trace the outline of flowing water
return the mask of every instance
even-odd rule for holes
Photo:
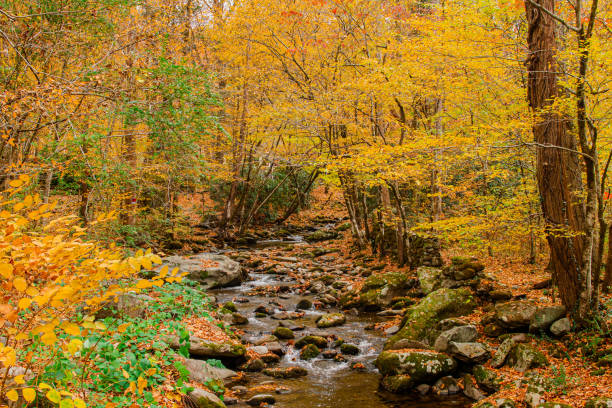
[[[294,379],[274,379],[259,373],[249,374],[250,386],[265,383],[274,384],[288,390],[275,395],[277,407],[290,408],[364,408],[376,407],[399,408],[469,407],[471,402],[461,396],[443,397],[410,395],[404,396],[393,395],[378,389],[379,375],[373,363],[383,346],[385,339],[380,333],[364,329],[369,325],[384,319],[373,314],[347,315],[347,323],[341,326],[327,329],[317,329],[315,323],[316,316],[324,312],[309,309],[302,318],[292,320],[296,326],[304,326],[303,330],[295,332],[296,338],[309,334],[333,334],[351,344],[357,345],[360,350],[359,356],[349,357],[347,363],[324,359],[320,356],[309,361],[299,359],[299,351],[291,346],[287,346],[287,353],[280,362],[279,366],[301,366],[307,369],[309,374],[305,377]],[[297,302],[306,296],[293,293],[287,293],[276,297],[258,296],[248,293],[255,289],[267,286],[290,285],[295,282],[290,277],[284,276],[251,273],[250,280],[237,287],[213,291],[219,302],[240,299],[249,299],[246,303],[235,302],[239,312],[250,320],[248,324],[240,327],[245,333],[245,337],[252,341],[272,333],[280,322],[269,317],[255,318],[254,310],[259,306],[273,307],[278,311],[294,311]],[[366,368],[358,371],[350,368],[353,362],[361,362]],[[266,243],[259,248],[271,247],[271,243]],[[282,305],[281,309],[275,303]]]

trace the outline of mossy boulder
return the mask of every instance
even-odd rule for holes
[[[575,408],[572,406],[564,403],[556,402],[547,402],[545,403],[540,404],[535,408]]]
[[[274,330],[273,335],[280,339],[292,339],[294,338],[294,334],[292,330],[288,328],[280,326]]]
[[[429,351],[385,351],[379,355],[375,363],[379,371],[384,377],[405,374],[409,375],[415,383],[433,383],[439,378],[447,375],[453,372],[457,366],[455,360],[446,354]]]
[[[324,337],[312,335],[308,335],[308,336],[303,337],[296,341],[295,346],[298,350],[309,344],[313,344],[320,348],[324,348],[327,347],[327,341]]]
[[[506,360],[508,366],[515,368],[517,371],[524,372],[531,368],[537,368],[545,365],[549,362],[544,355],[527,344],[519,343],[514,346],[510,352]]]
[[[340,299],[341,305],[346,308],[351,307],[355,307],[370,311],[375,311],[387,307],[399,298],[405,297],[407,291],[411,286],[412,282],[406,273],[397,271],[379,274],[375,274],[368,277],[360,291],[356,293],[351,293],[346,295]]]
[[[337,231],[329,230],[317,230],[304,236],[305,240],[309,242],[318,242],[330,240],[335,239],[339,237],[339,233]]]
[[[517,330],[528,329],[537,310],[537,306],[532,301],[526,300],[521,300],[497,304],[495,307],[494,316],[494,320],[497,325],[503,328]]]
[[[426,295],[432,292],[440,287],[442,274],[442,269],[430,267],[424,266],[417,268],[416,272],[418,277],[419,282],[422,292]]]
[[[383,389],[390,392],[398,394],[410,392],[416,384],[410,375],[404,374],[388,376],[381,381],[381,385]]]
[[[350,355],[358,355],[360,350],[359,349],[356,345],[345,343],[344,343],[340,346],[340,350],[343,354]]]
[[[301,350],[300,354],[300,358],[304,360],[309,360],[315,358],[320,354],[320,350],[316,345],[312,344],[308,344]]]
[[[332,313],[328,314],[324,314],[317,319],[316,324],[318,328],[328,328],[342,325],[346,322],[346,318],[344,314],[340,313]]]
[[[263,370],[263,374],[271,377],[278,378],[297,378],[305,376],[308,374],[306,369],[298,366],[292,367],[287,367],[267,368]]]
[[[487,368],[481,365],[477,365],[473,367],[472,372],[475,380],[479,387],[484,391],[488,393],[493,393],[499,391],[501,384],[500,379],[494,371]]]
[[[431,293],[424,298],[417,304],[409,308],[402,322],[402,327],[399,332],[390,338],[385,345],[385,349],[389,348],[396,342],[403,339],[422,341],[428,344],[432,344],[441,332],[434,330],[437,323],[447,318],[460,316],[470,313],[475,306],[475,302],[470,291],[465,288],[452,289],[442,288]]]

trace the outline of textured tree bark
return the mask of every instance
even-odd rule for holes
[[[612,286],[612,222],[609,226],[608,239],[608,250],[605,274],[603,285],[603,290],[605,293],[609,293]]]
[[[568,130],[569,121],[560,115],[552,106],[559,92],[556,72],[555,45],[556,39],[555,20],[526,0],[525,5],[528,24],[528,34],[529,56],[526,62],[528,73],[528,101],[536,116],[533,131],[537,149],[537,164],[536,173],[546,227],[554,279],[558,285],[561,299],[570,312],[576,317],[580,308],[580,295],[584,292],[585,250],[589,249],[584,234],[586,225],[585,210],[578,196],[581,190],[580,168],[575,137]],[[537,0],[536,3],[547,10],[554,11],[555,0]]]

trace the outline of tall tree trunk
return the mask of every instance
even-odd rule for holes
[[[585,209],[578,196],[581,190],[580,169],[574,136],[567,131],[568,120],[551,108],[559,92],[557,80],[555,52],[556,32],[554,19],[529,2],[525,1],[526,14],[528,25],[529,58],[526,62],[528,73],[528,101],[536,116],[533,129],[537,152],[537,160],[536,173],[549,245],[553,276],[559,288],[560,296],[564,304],[574,316],[579,318],[580,302],[580,295],[583,291],[585,283],[583,273],[585,265],[584,251],[589,249],[584,235],[586,222]],[[554,10],[555,0],[534,0],[538,5],[550,11]]]

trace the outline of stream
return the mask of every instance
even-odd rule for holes
[[[438,397],[430,393],[424,397],[417,393],[409,395],[395,395],[379,389],[379,374],[373,363],[383,346],[385,339],[384,334],[371,330],[366,330],[366,326],[386,319],[370,313],[346,314],[347,321],[344,325],[327,329],[317,329],[314,319],[320,314],[339,311],[333,308],[327,308],[322,311],[312,309],[306,310],[303,317],[284,322],[295,331],[296,339],[308,334],[331,334],[359,347],[360,353],[356,356],[347,356],[347,362],[339,362],[320,356],[312,360],[306,361],[299,358],[299,351],[292,346],[286,346],[286,353],[279,363],[279,367],[300,366],[308,370],[308,376],[295,379],[275,379],[260,373],[247,373],[250,387],[265,384],[272,384],[279,389],[286,389],[285,393],[277,391],[275,407],[294,408],[312,408],[387,407],[399,408],[470,407],[472,402],[461,395]],[[294,311],[299,300],[306,298],[313,300],[314,295],[304,295],[290,291],[274,296],[257,295],[252,292],[263,287],[296,284],[296,280],[286,275],[281,275],[251,272],[249,279],[240,286],[211,291],[217,298],[218,302],[234,301],[240,314],[248,318],[248,324],[238,327],[245,332],[243,337],[253,344],[257,339],[271,334],[280,322],[269,316],[256,319],[255,310],[258,306],[273,307],[277,312]],[[271,256],[274,249],[288,243],[268,241],[256,248],[240,250],[237,254]],[[364,369],[356,370],[350,367],[356,362],[363,363]],[[261,392],[250,392],[247,397]],[[300,245],[299,240],[294,240],[293,244]],[[282,339],[280,344],[287,344]]]

